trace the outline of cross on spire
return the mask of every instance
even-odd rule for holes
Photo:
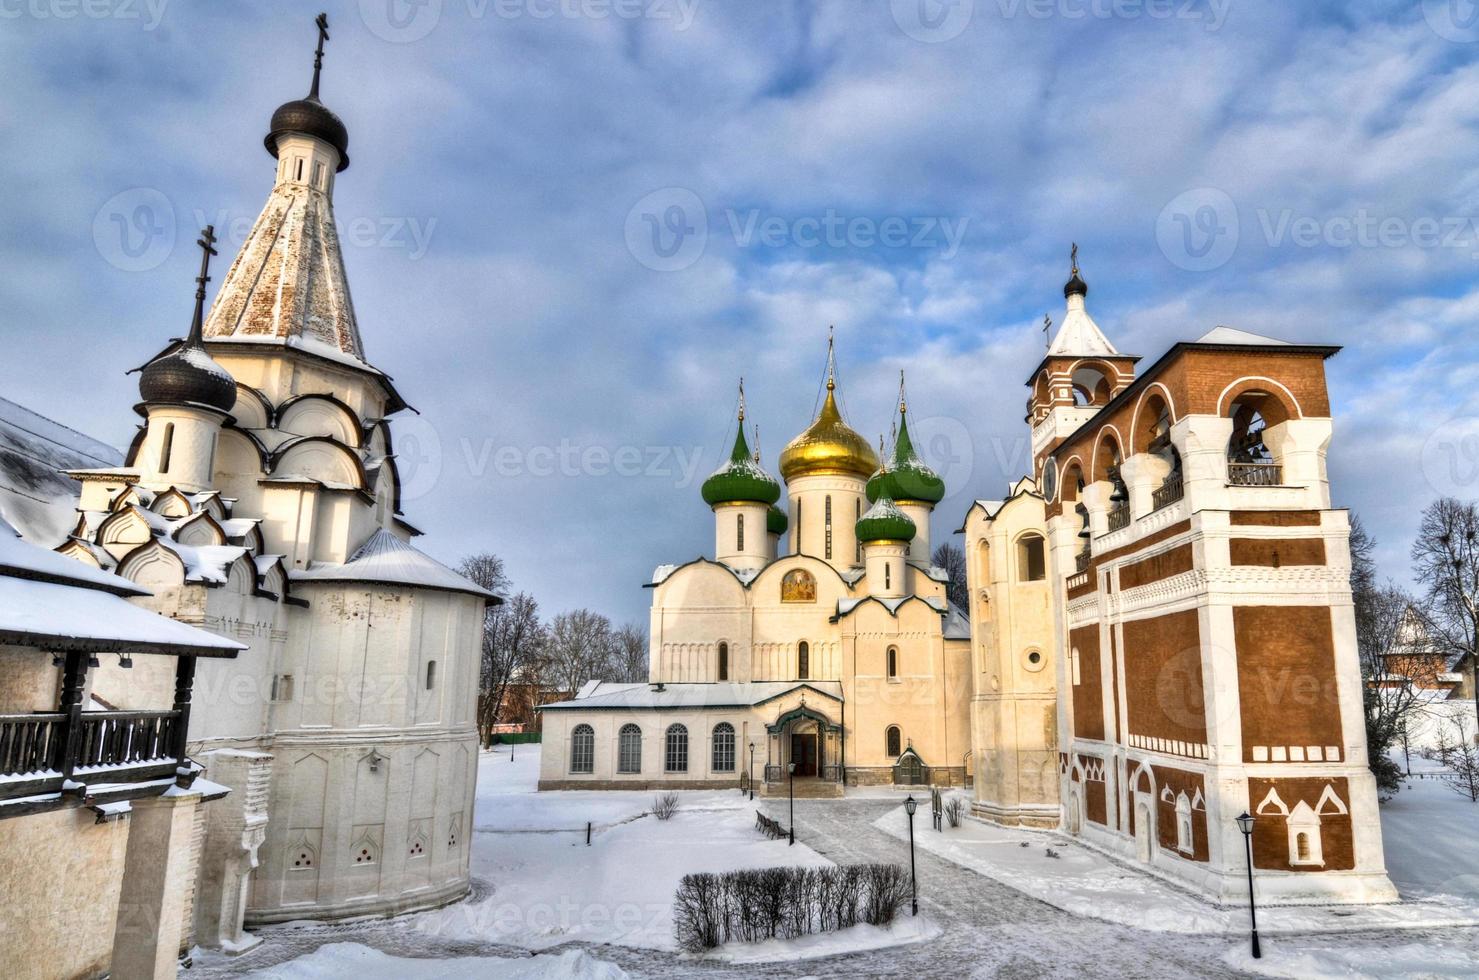
[[[904,375],[904,371],[901,367],[900,371],[899,390],[899,410],[900,414],[904,414],[907,410],[906,405]]]
[[[836,386],[835,377],[835,355],[834,326],[829,324],[828,349],[827,376],[826,386],[828,391],[834,390]]]
[[[754,460],[758,465],[761,461],[760,432],[758,424],[753,425],[754,441],[754,445],[753,456]]]
[[[315,53],[314,68],[311,87],[308,98],[317,101],[319,94],[319,85],[324,53],[324,42],[329,39],[327,13],[320,12],[315,20],[318,36],[317,45]]]
[[[1051,316],[1045,313],[1041,330],[1044,332],[1045,347],[1051,347],[1051,337],[1050,333],[1053,323]]]
[[[743,428],[742,424],[745,419],[745,399],[742,375],[739,380],[739,385],[738,420],[741,424],[741,429]]]
[[[1071,243],[1071,274],[1076,276],[1079,272],[1077,261],[1078,247],[1076,243]]]
[[[210,281],[209,270],[210,258],[218,253],[214,246],[216,239],[214,235],[213,225],[207,225],[197,242],[202,251],[200,271],[196,278],[197,286],[195,297],[195,309],[187,344],[193,346],[200,346],[202,341],[202,332],[206,283]]]

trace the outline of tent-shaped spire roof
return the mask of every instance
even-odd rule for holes
[[[1077,245],[1073,244],[1071,255],[1071,276],[1064,288],[1066,303],[1066,312],[1062,322],[1049,345],[1048,356],[1116,356],[1120,353],[1109,341],[1086,310],[1085,301],[1088,290],[1086,282],[1080,276],[1077,261]]]

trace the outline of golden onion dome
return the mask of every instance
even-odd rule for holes
[[[818,417],[810,426],[787,445],[780,456],[780,473],[788,483],[799,477],[818,474],[843,473],[867,479],[879,468],[878,456],[866,440],[843,421],[835,399],[835,381],[828,379],[826,397]]]

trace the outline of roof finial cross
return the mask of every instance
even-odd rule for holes
[[[742,424],[745,419],[745,399],[742,375],[739,380],[739,393],[738,420],[741,424],[742,430]]]
[[[758,424],[753,425],[754,439],[753,459],[758,465],[761,461],[760,432]]]
[[[1045,314],[1043,319],[1042,330],[1044,334],[1045,343],[1045,347],[1051,347],[1051,342],[1050,333],[1053,323],[1050,315]]]
[[[901,415],[906,413],[907,409],[906,404],[904,380],[904,371],[901,367],[900,373],[899,390],[899,411]]]
[[[1076,243],[1071,243],[1071,274],[1076,276],[1079,272],[1077,261],[1078,247]]]
[[[329,39],[327,14],[322,12],[315,19],[318,35],[311,88],[308,98],[317,101],[319,94],[319,85],[324,53],[324,42]]]
[[[195,310],[187,343],[192,346],[200,346],[202,338],[204,304],[206,293],[206,283],[210,281],[209,270],[210,258],[218,253],[214,246],[216,240],[212,225],[208,225],[202,232],[202,237],[196,242],[202,250],[200,272],[196,279],[197,285]]]
[[[827,382],[826,384],[828,392],[834,390],[836,386],[835,379],[835,355],[834,326],[829,324],[828,349],[828,361]]]

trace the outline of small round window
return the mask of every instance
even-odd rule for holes
[[[1027,670],[1036,672],[1044,668],[1044,658],[1041,652],[1034,650],[1030,650],[1025,657],[1025,666]]]

